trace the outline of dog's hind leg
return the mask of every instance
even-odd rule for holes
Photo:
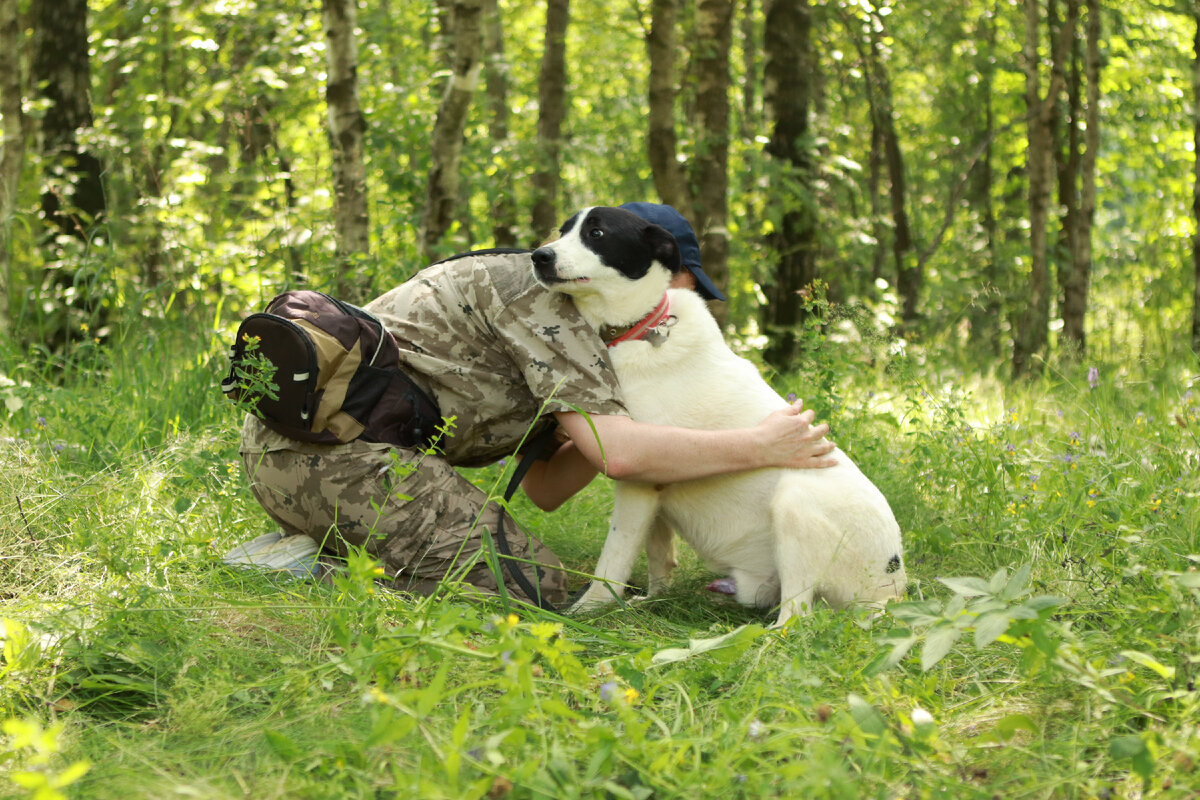
[[[838,529],[821,516],[806,516],[802,519],[795,519],[791,514],[785,513],[774,518],[776,564],[780,577],[780,610],[773,627],[782,627],[792,616],[803,616],[810,613],[822,583],[828,577],[839,534]]]
[[[595,569],[595,578],[584,593],[570,608],[571,612],[586,611],[622,598],[635,561],[645,545],[651,527],[657,517],[659,494],[653,487],[626,483],[617,485],[610,527]]]
[[[664,590],[677,563],[676,544],[673,531],[660,514],[655,517],[650,528],[646,546],[648,566],[648,596],[658,595]]]

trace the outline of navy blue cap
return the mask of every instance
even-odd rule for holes
[[[696,291],[707,300],[726,300],[725,296],[704,272],[701,266],[699,242],[691,225],[675,208],[667,205],[639,202],[625,203],[619,207],[633,213],[645,220],[666,229],[676,239],[680,252],[682,266],[686,267],[696,279]]]

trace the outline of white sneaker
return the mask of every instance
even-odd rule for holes
[[[320,549],[317,543],[309,537],[301,534],[286,536],[276,531],[255,538],[230,550],[222,559],[225,564],[241,567],[253,567],[286,573],[297,578],[311,578],[319,576],[321,569],[318,560]]]

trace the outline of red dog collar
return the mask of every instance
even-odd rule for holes
[[[664,292],[662,298],[658,304],[648,315],[615,338],[607,342],[607,347],[613,347],[623,342],[644,339],[669,317],[670,306],[668,294]]]

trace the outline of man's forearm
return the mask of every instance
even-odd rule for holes
[[[641,423],[620,416],[594,416],[589,419],[573,412],[561,412],[556,416],[582,454],[592,465],[611,478],[649,483],[669,483],[764,467],[819,467],[832,465],[834,461],[826,456],[833,447],[824,441],[825,426],[811,426],[811,412],[801,413],[798,405],[773,414],[756,427],[749,429],[709,431]]]

